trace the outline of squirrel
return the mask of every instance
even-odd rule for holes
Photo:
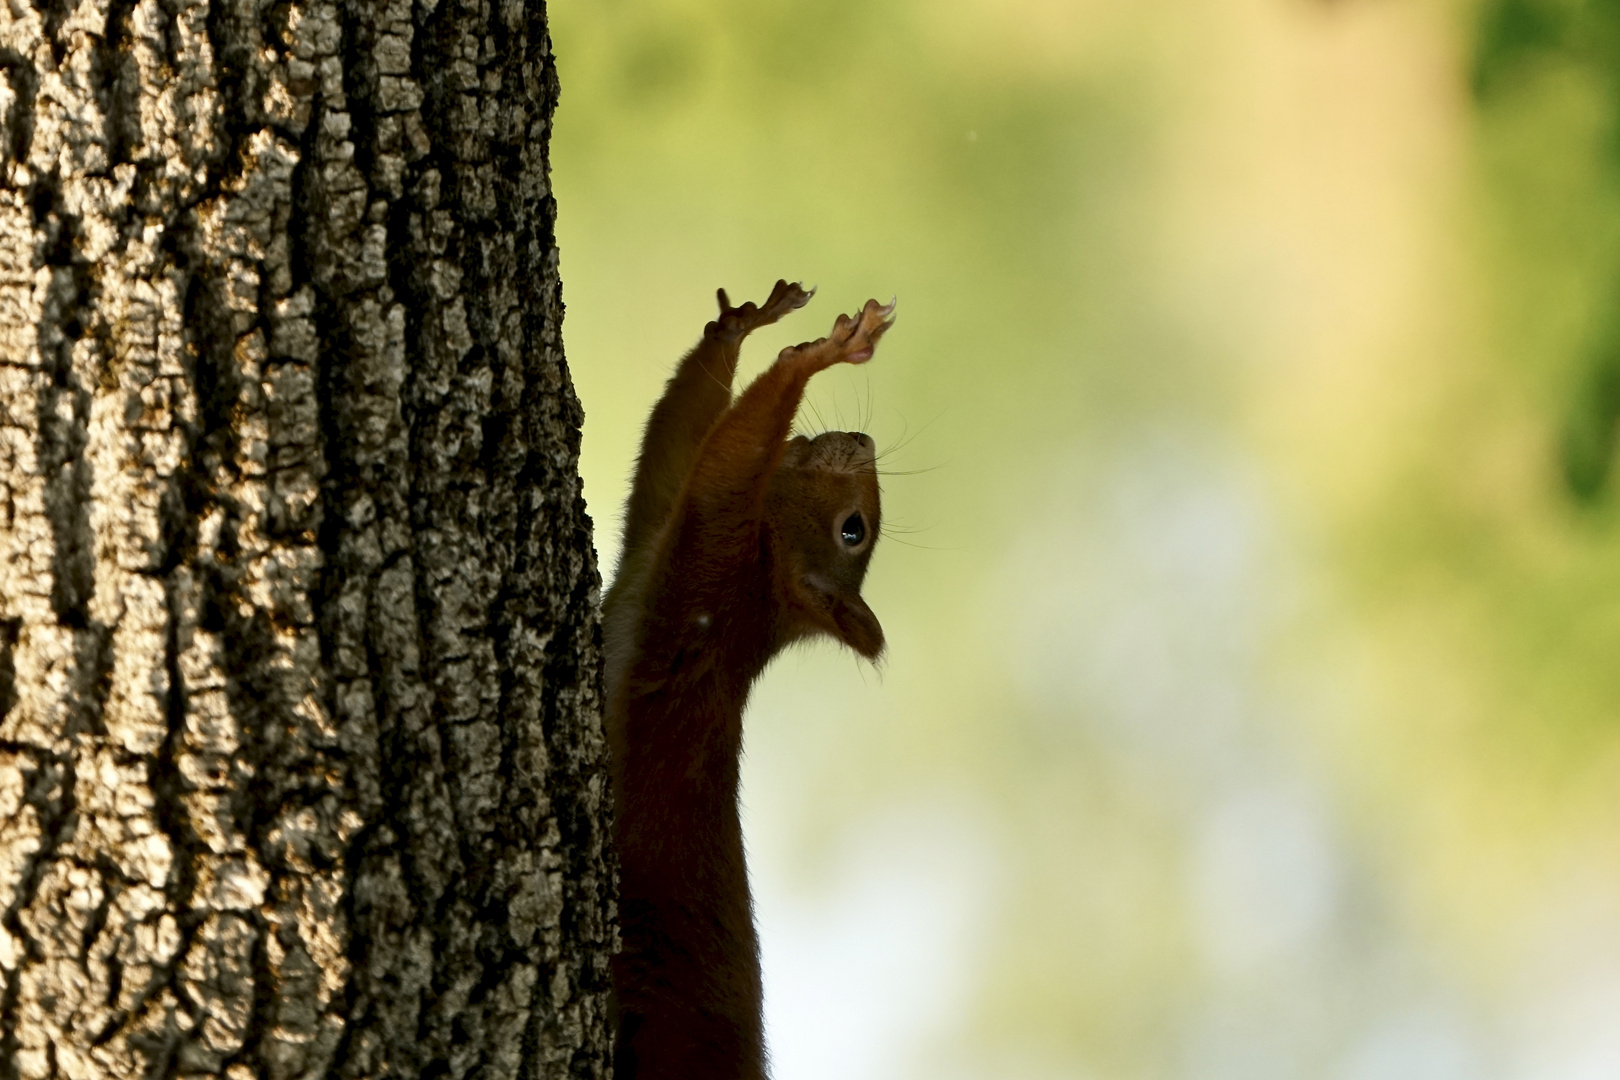
[[[619,566],[603,607],[608,738],[618,857],[621,948],[612,965],[616,1080],[763,1080],[765,1073],[761,972],[737,801],[742,713],[751,683],[786,644],[818,634],[831,635],[867,659],[877,659],[885,645],[882,627],[859,593],[881,524],[874,442],[863,432],[789,436],[796,411],[810,376],[838,363],[865,363],[893,321],[895,305],[870,301],[854,316],[839,315],[828,337],[788,348],[733,402],[730,390],[743,338],[807,303],[813,293],[779,280],[763,305],[730,306],[725,290],[718,290],[719,316],[680,363],[648,420],[626,516]]]

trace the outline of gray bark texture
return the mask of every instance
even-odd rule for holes
[[[0,1080],[42,1077],[607,1076],[606,970],[614,936],[600,707],[598,579],[576,468],[581,412],[565,368],[547,145],[557,88],[541,0],[6,0],[0,15]]]

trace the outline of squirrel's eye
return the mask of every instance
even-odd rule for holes
[[[857,546],[865,539],[866,532],[864,521],[860,513],[856,512],[845,519],[841,527],[841,535],[844,543],[851,547]]]

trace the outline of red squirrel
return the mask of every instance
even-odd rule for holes
[[[720,315],[679,365],[650,416],[627,509],[619,568],[604,604],[609,743],[620,881],[619,915],[622,949],[613,962],[616,1080],[763,1080],[765,1073],[760,962],[737,803],[742,714],[750,685],[782,647],[813,634],[831,635],[870,660],[882,653],[884,632],[859,592],[881,523],[873,441],[862,432],[790,437],[795,414],[810,376],[839,363],[865,363],[893,319],[894,306],[869,301],[855,317],[839,315],[828,337],[787,349],[733,402],[731,386],[743,338],[809,302],[801,285],[778,281],[765,304],[733,307],[719,290]]]

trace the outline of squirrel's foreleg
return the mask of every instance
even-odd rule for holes
[[[626,515],[622,553],[634,552],[661,528],[689,475],[703,439],[731,402],[731,389],[742,341],[753,331],[773,323],[808,302],[814,292],[807,292],[798,284],[779,280],[762,306],[749,302],[733,308],[723,288],[717,294],[720,310],[717,319],[707,324],[700,342],[682,359],[649,417]]]

